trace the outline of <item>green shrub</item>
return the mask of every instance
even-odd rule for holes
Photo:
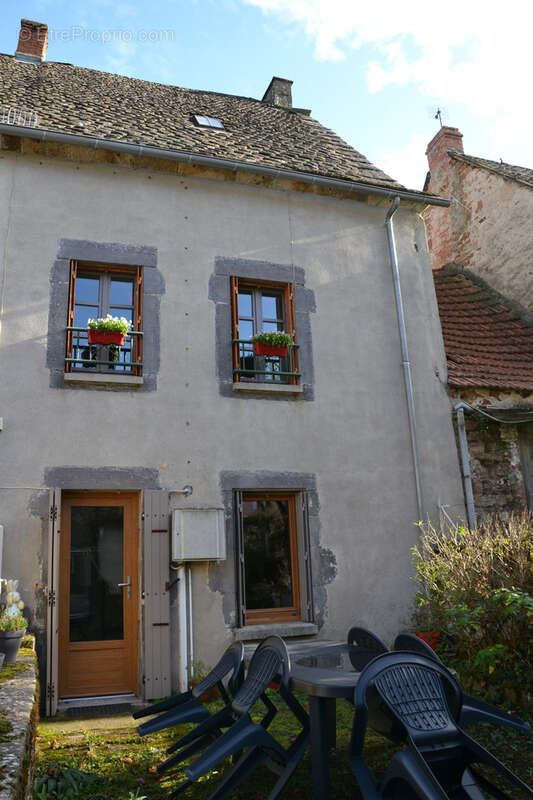
[[[487,519],[474,530],[440,531],[430,525],[423,531],[419,545],[413,549],[416,579],[421,586],[415,597],[414,625],[417,631],[432,631],[439,637],[439,652],[448,665],[457,670],[460,680],[465,687],[495,702],[525,705],[533,693],[533,669],[531,664],[533,621],[533,517],[527,511],[504,522],[496,518]]]

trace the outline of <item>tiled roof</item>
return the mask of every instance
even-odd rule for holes
[[[482,281],[451,266],[446,266],[433,273],[447,359],[449,384],[453,387],[484,387],[511,390],[533,390],[533,325],[524,320],[505,298],[486,286]]]
[[[483,168],[501,175],[502,177],[523,183],[533,188],[533,170],[527,168],[468,155],[455,151],[449,151],[452,157],[470,164],[475,167]]]
[[[274,167],[361,182],[394,189],[403,188],[334,133],[309,116],[249,98],[164,85],[54,62],[30,65],[0,53],[0,110],[14,106],[38,114],[37,127],[72,134],[78,134],[136,144],[148,145],[235,160],[261,166]],[[222,120],[226,132],[197,127],[191,119],[192,114],[213,116]]]

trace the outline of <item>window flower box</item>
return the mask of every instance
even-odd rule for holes
[[[263,332],[252,337],[254,349],[254,354],[258,356],[275,356],[286,357],[288,352],[288,347],[294,343],[291,336],[282,332]]]
[[[112,317],[109,313],[105,318],[89,319],[87,331],[89,344],[115,345],[122,346],[124,343],[125,337],[130,329],[131,323],[123,317]]]
[[[124,344],[125,334],[117,331],[101,331],[89,328],[87,332],[88,334],[88,340],[89,344],[114,345],[122,346]]]

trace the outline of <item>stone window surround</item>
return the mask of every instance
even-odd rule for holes
[[[59,239],[58,252],[50,276],[50,302],[48,327],[46,364],[50,371],[50,387],[75,389],[155,391],[157,387],[157,376],[160,364],[160,299],[165,290],[163,278],[157,267],[157,247],[68,239]],[[110,265],[134,266],[143,267],[143,376],[94,374],[87,375],[76,373],[65,374],[64,365],[66,342],[66,326],[69,292],[70,264],[72,260]]]
[[[312,290],[305,288],[305,270],[300,267],[257,260],[233,258],[217,257],[215,261],[215,270],[210,280],[209,297],[216,305],[216,350],[217,372],[220,395],[228,397],[235,397],[293,401],[314,399],[314,377],[310,317],[310,313],[316,311],[315,296]],[[233,381],[232,329],[230,283],[231,275],[250,281],[268,281],[281,284],[294,284],[294,301],[297,339],[299,350],[300,385],[296,386],[241,382],[235,385]]]
[[[256,638],[258,629],[261,633],[260,638],[269,634],[264,632],[265,626],[268,632],[282,632],[284,636],[302,636],[314,634],[321,628],[327,615],[327,598],[326,587],[336,576],[336,564],[334,554],[320,546],[320,506],[315,474],[309,473],[261,471],[223,471],[220,475],[220,486],[225,512],[226,537],[228,558],[224,563],[209,565],[209,588],[215,592],[221,592],[223,596],[223,612],[226,623],[232,627],[235,637],[244,640]],[[313,622],[272,623],[268,625],[239,627],[236,620],[237,586],[234,559],[230,555],[236,553],[234,503],[235,490],[248,491],[265,491],[270,490],[275,491],[308,492],[308,514],[312,583]]]

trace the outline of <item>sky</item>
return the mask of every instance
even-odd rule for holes
[[[465,153],[533,168],[533,108],[530,89],[533,12],[533,0],[461,0],[429,3],[421,0],[245,0],[150,0],[149,4],[127,0],[93,0],[83,4],[65,0],[0,0],[0,53],[15,53],[21,16],[49,24],[48,59],[180,86],[261,98],[273,74],[293,81],[293,105],[310,109],[314,117],[407,187],[421,190],[427,170],[425,147],[441,126],[435,114],[441,108],[442,123],[461,129]]]

